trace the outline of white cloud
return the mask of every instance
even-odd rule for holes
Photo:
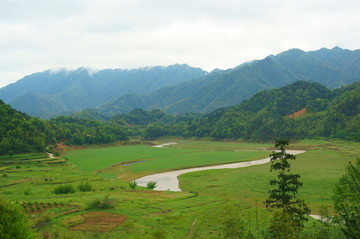
[[[358,13],[360,9],[360,0],[306,0],[302,1],[288,0],[257,0],[253,1],[235,0],[175,0],[171,1],[165,0],[142,1],[138,0],[105,0],[101,1],[91,0],[0,0],[0,87],[19,79],[27,74],[52,68],[77,68],[81,66],[96,68],[128,68],[179,63],[184,63],[210,70],[214,68],[229,68],[250,60],[262,58],[270,54],[275,54],[290,48],[300,48],[306,50],[315,50],[322,47],[332,48],[337,45],[344,48],[355,49],[359,48],[360,36],[360,17]]]

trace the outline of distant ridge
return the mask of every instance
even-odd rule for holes
[[[360,80],[360,50],[351,51],[336,47],[332,49],[323,48],[317,51],[305,52],[299,49],[293,49],[279,54],[275,56],[271,55],[263,59],[245,63],[229,70],[217,70],[196,80],[185,82],[175,86],[163,88],[147,96],[134,95],[128,96],[123,96],[112,102],[96,108],[96,111],[111,116],[120,113],[124,113],[136,108],[142,108],[148,110],[158,108],[166,111],[170,113],[175,113],[198,112],[203,113],[210,112],[219,108],[232,106],[237,104],[250,97],[260,90],[276,88],[281,87],[302,80],[320,83],[332,89]]]
[[[278,88],[302,80],[320,83],[332,89],[360,80],[360,50],[347,50],[336,47],[332,49],[323,48],[319,50],[307,52],[297,49],[291,49],[276,55],[271,55],[261,60],[256,60],[242,64],[232,69],[224,70],[217,69],[209,73],[198,68],[194,68],[187,65],[176,65],[165,67],[142,68],[133,70],[110,69],[92,73],[84,68],[69,72],[65,71],[54,72],[48,71],[33,74],[22,79],[15,83],[0,89],[0,98],[16,109],[27,113],[31,115],[46,118],[63,114],[68,114],[88,108],[92,108],[92,112],[87,109],[86,114],[90,114],[95,118],[108,118],[117,114],[126,112],[139,108],[146,110],[161,109],[167,112],[181,114],[189,112],[206,113],[221,108],[236,105],[249,98],[260,90]],[[76,116],[81,118],[81,111]]]
[[[177,64],[165,67],[161,66],[151,67],[145,67],[137,69],[108,69],[92,72],[85,68],[81,68],[72,71],[66,70],[53,71],[49,70],[27,76],[16,82],[0,89],[0,98],[16,109],[27,113],[33,116],[37,116],[47,118],[58,115],[65,114],[100,105],[106,102],[114,100],[119,97],[130,93],[135,94],[148,95],[163,87],[171,86],[203,76],[208,73],[200,69],[184,65]]]

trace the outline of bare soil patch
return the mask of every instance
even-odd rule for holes
[[[90,212],[82,215],[85,219],[86,220],[82,223],[78,225],[69,228],[72,230],[90,231],[95,232],[107,232],[112,230],[117,226],[123,222],[129,217],[127,216],[113,213],[103,212]]]

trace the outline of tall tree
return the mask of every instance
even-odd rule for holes
[[[308,220],[307,216],[309,215],[310,209],[303,200],[297,198],[298,190],[303,184],[299,181],[300,175],[298,174],[294,174],[290,173],[291,165],[289,160],[295,160],[296,158],[293,154],[289,154],[286,152],[286,148],[289,144],[289,140],[277,140],[275,146],[280,151],[274,152],[270,155],[271,162],[270,171],[277,171],[277,178],[270,181],[270,185],[274,188],[269,191],[269,197],[265,202],[266,208],[274,211],[274,215],[273,224],[279,222],[284,222],[280,218],[286,219],[286,221],[294,227],[294,235],[303,228],[303,223]],[[271,225],[271,228],[279,229],[275,225]],[[279,231],[274,233],[282,233]],[[291,238],[288,234],[287,238]],[[277,236],[276,238],[282,238]]]
[[[352,239],[360,238],[360,158],[357,158],[355,166],[350,162],[346,169],[346,173],[340,178],[338,183],[337,183],[334,197],[335,203],[335,209],[344,223],[342,230],[347,238]]]

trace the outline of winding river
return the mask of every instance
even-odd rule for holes
[[[215,169],[238,168],[264,164],[270,162],[270,157],[258,160],[242,162],[226,164],[210,166],[199,167],[179,170],[171,171],[163,173],[150,175],[137,179],[136,181],[139,186],[145,186],[149,181],[153,181],[157,182],[156,190],[160,191],[164,191],[168,190],[173,191],[181,191],[179,185],[178,176],[186,173],[199,171],[206,170]],[[294,154],[298,154],[303,153],[306,151],[294,150],[287,150],[287,153]]]

